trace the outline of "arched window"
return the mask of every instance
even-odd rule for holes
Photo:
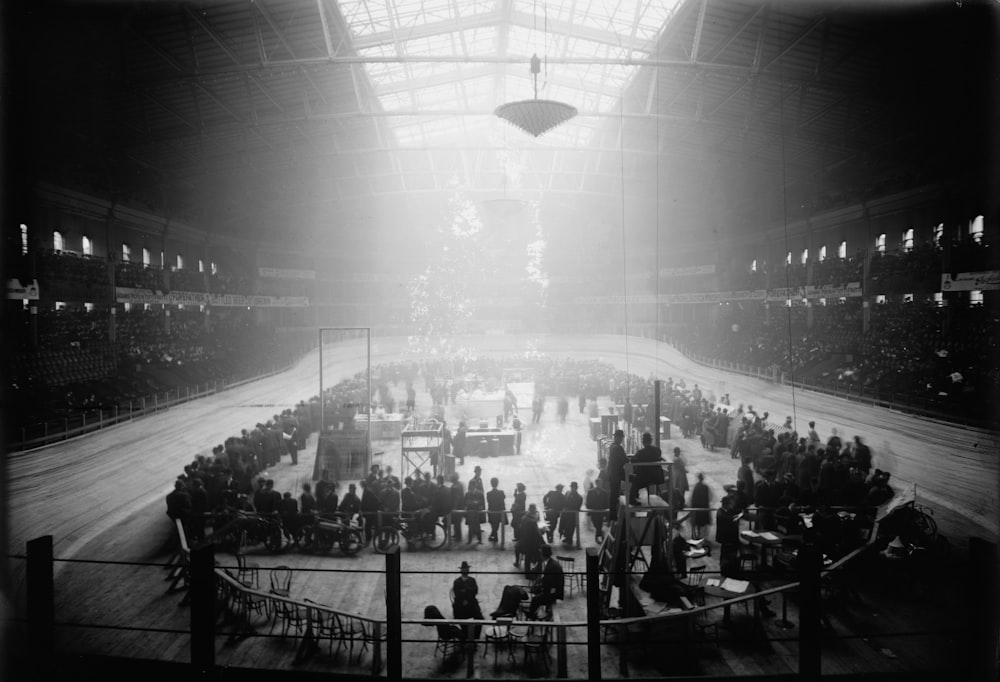
[[[181,270],[184,266],[184,262],[183,257],[179,252],[176,256],[176,269]]]
[[[827,249],[826,245],[822,245],[819,250],[818,255],[818,260],[821,262],[825,261],[827,257]]]
[[[204,262],[201,258],[198,261],[198,272],[203,274],[204,270]]]
[[[129,262],[131,259],[131,250],[129,244],[122,242],[122,262]]]
[[[757,261],[755,258],[751,263],[750,268],[751,272],[757,272]]]
[[[151,254],[148,248],[142,247],[142,261],[143,267],[149,267],[151,260]]]
[[[941,223],[931,229],[933,229],[933,242],[935,246],[941,246],[941,242],[943,238],[944,228],[944,223]]]
[[[801,254],[801,263],[802,265],[806,265],[808,261],[809,257],[809,251],[808,249],[804,249]]]
[[[875,243],[876,250],[880,253],[884,253],[886,244],[886,233],[882,233],[877,236]]]
[[[838,250],[838,257],[843,259],[847,259],[847,244],[846,239],[839,244]]]
[[[62,234],[58,231],[53,231],[53,246],[54,250],[59,251],[64,251],[64,239]]]
[[[983,237],[984,227],[984,218],[982,215],[978,215],[970,222],[969,233],[973,240],[977,243],[981,243]]]
[[[909,228],[903,232],[902,239],[902,248],[904,252],[909,252],[913,250],[914,234],[913,228]]]
[[[91,239],[87,236],[83,234],[82,241],[82,253],[87,256],[93,256],[93,243]]]
[[[785,258],[786,265],[790,265],[792,261],[792,253],[790,250],[786,255],[786,260]]]

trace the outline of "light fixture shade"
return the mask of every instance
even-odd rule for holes
[[[534,99],[507,103],[500,106],[494,112],[496,116],[505,120],[536,138],[577,115],[577,108],[558,101]]]

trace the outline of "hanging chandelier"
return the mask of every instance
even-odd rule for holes
[[[531,58],[530,71],[532,75],[534,87],[534,99],[507,103],[495,108],[495,115],[507,121],[516,127],[528,133],[534,137],[538,137],[576,116],[578,112],[576,108],[568,104],[556,101],[538,99],[538,91],[537,80],[540,69],[540,61],[536,53]]]

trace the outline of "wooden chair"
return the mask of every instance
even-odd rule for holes
[[[259,564],[248,564],[245,555],[242,553],[238,552],[235,554],[238,568],[236,577],[239,582],[248,587],[255,589],[259,589]]]
[[[338,638],[337,624],[333,614],[318,608],[313,608],[309,610],[309,617],[315,638],[319,642],[326,640],[328,645],[328,655],[333,655],[333,644]],[[321,606],[321,605],[307,598],[303,601],[316,606]]]
[[[687,569],[686,581],[689,586],[696,587],[701,585],[704,579],[704,575],[706,570],[706,565],[700,563],[699,565],[691,566]]]
[[[531,666],[537,665],[540,661],[544,665],[545,671],[549,673],[551,656],[549,649],[549,641],[552,628],[545,626],[532,626],[522,645],[524,650],[524,655],[523,666],[526,671],[531,670]]]
[[[456,625],[448,623],[443,623],[435,625],[437,635],[434,656],[441,654],[444,659],[464,650],[464,632]],[[424,619],[444,620],[444,617],[436,606],[430,605],[424,608]]]
[[[556,559],[562,569],[564,574],[565,586],[570,597],[572,597],[574,585],[579,592],[583,593],[583,588],[581,576],[575,569],[575,558],[563,556],[555,556]]]
[[[338,652],[341,646],[348,647],[348,663],[353,655],[353,649],[356,641],[360,644],[359,653],[356,661],[360,662],[361,656],[368,647],[368,643],[365,637],[365,630],[363,624],[356,619],[349,616],[334,613],[338,643]]]
[[[276,567],[270,571],[270,593],[278,596],[289,597],[292,577],[292,570],[287,566],[282,565]]]
[[[741,545],[739,557],[741,571],[745,568],[746,563],[750,564],[752,570],[756,570],[759,564],[759,559],[757,554],[753,547],[748,545]]]
[[[483,653],[484,659],[492,644],[494,655],[494,667],[498,667],[498,657],[501,649],[505,650],[508,656],[508,659],[512,659],[512,642],[510,633],[513,620],[512,618],[499,618],[495,625],[486,627],[485,636],[485,641]]]

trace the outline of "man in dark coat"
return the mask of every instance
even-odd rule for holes
[[[574,481],[570,483],[570,491],[565,495],[563,512],[559,524],[559,531],[565,544],[571,544],[573,536],[578,526],[579,516],[579,512],[583,503],[583,499],[578,490],[578,483]]]
[[[340,503],[338,511],[346,515],[349,519],[361,511],[361,501],[357,494],[355,484],[351,483],[347,492]]]
[[[553,537],[565,506],[565,496],[563,492],[564,486],[562,483],[556,485],[554,489],[548,492],[543,498],[543,507],[545,511],[545,519],[548,525],[547,535],[549,544],[553,541]]]
[[[360,506],[364,521],[365,540],[369,542],[376,527],[378,512],[382,510],[382,504],[379,498],[372,489],[365,481],[361,481],[362,493],[360,501]]]
[[[545,544],[539,528],[539,518],[536,505],[532,503],[522,517],[515,547],[515,567],[520,567],[520,557],[524,555],[525,565],[525,575],[529,575],[539,558],[539,550]]]
[[[458,429],[452,440],[452,448],[455,458],[459,463],[460,465],[464,465],[466,453],[466,444],[467,428],[465,422],[460,422]]]
[[[552,555],[552,547],[544,544],[541,548],[541,555],[543,564],[542,575],[532,588],[533,595],[529,609],[528,617],[532,619],[537,617],[537,611],[542,606],[551,607],[558,600],[564,598],[564,574],[562,568]]]
[[[498,531],[501,525],[506,522],[505,505],[505,494],[503,490],[498,489],[498,479],[494,477],[490,480],[491,488],[486,494],[488,517],[491,529],[489,540],[492,542],[498,542]]]
[[[639,466],[634,468],[629,495],[629,504],[638,504],[638,494],[639,490],[651,485],[658,485],[664,482],[663,468],[659,466]],[[652,434],[645,432],[642,436],[643,447],[635,454],[632,460],[633,464],[639,464],[663,461],[662,451],[652,444]]]
[[[439,475],[437,478],[437,484],[432,493],[430,501],[430,512],[425,518],[425,532],[432,532],[434,527],[434,523],[440,520],[447,533],[449,520],[448,516],[451,512],[453,508],[453,501],[451,488],[445,485],[444,476]]]
[[[469,575],[470,567],[467,562],[463,561],[460,568],[461,574],[454,582],[452,587],[453,599],[453,618],[458,619],[464,619],[485,620],[478,601],[478,586],[476,580]],[[478,639],[481,633],[482,625],[476,625],[473,629],[473,639]]]
[[[585,503],[587,508],[591,510],[588,515],[595,529],[595,542],[601,542],[603,538],[603,527],[606,511],[593,511],[596,510],[608,510],[608,494],[601,481],[588,491]]]
[[[174,485],[174,490],[169,493],[166,497],[167,509],[167,514],[171,521],[175,521],[179,519],[186,525],[190,517],[192,505],[191,498],[183,481],[177,480]]]
[[[609,483],[609,522],[613,524],[617,517],[621,485],[625,478],[626,455],[622,444],[624,440],[624,432],[620,429],[615,431],[613,438],[613,443],[609,449],[607,468],[607,476]]]

